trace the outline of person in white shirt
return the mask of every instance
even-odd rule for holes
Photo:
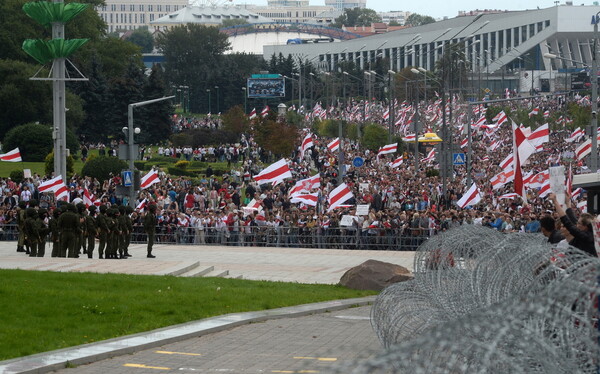
[[[28,186],[24,186],[22,191],[21,192],[20,196],[20,200],[25,202],[29,202],[31,198],[31,191],[30,191]]]

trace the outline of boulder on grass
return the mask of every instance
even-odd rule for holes
[[[410,280],[414,277],[407,268],[395,264],[374,260],[369,260],[359,265],[348,270],[340,279],[340,284],[351,289],[364,290],[372,290],[379,291],[394,283]]]

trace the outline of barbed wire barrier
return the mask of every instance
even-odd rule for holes
[[[395,284],[385,289],[378,297],[372,309],[372,325],[384,349],[358,362],[347,363],[334,369],[335,373],[600,373],[599,299],[600,291],[600,260],[571,247],[560,249],[548,244],[543,236],[528,234],[502,234],[492,229],[478,226],[464,225],[431,238],[420,247],[415,257],[414,280]]]

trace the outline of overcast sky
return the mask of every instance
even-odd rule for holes
[[[555,5],[555,2],[551,0],[506,0],[502,1],[494,0],[439,0],[417,1],[379,0],[367,0],[367,7],[378,11],[408,11],[437,18],[441,18],[447,16],[450,18],[455,17],[459,11],[465,11],[481,9],[520,10],[542,8],[547,8]],[[266,0],[234,0],[234,3],[240,4],[244,3],[262,5],[267,5]],[[593,5],[594,1],[587,0],[583,1],[573,0],[573,5]],[[324,0],[310,0],[310,5],[324,5]],[[559,4],[564,4],[565,0],[561,0]]]

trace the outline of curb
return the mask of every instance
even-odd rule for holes
[[[132,353],[159,346],[230,329],[242,325],[269,320],[300,317],[315,314],[346,309],[357,306],[365,306],[371,304],[375,301],[376,296],[369,297],[330,301],[268,310],[229,314],[162,328],[150,331],[78,346],[47,352],[4,361],[0,361],[0,373],[8,374],[25,373],[44,373],[65,368],[67,364],[83,365],[113,357]]]

